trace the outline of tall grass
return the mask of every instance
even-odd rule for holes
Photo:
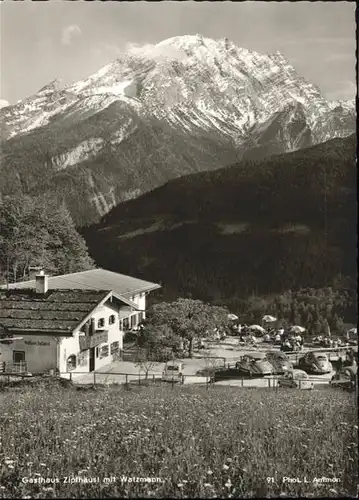
[[[71,498],[152,497],[163,498],[220,497],[225,498],[279,496],[355,496],[357,487],[357,415],[354,395],[334,390],[315,390],[311,392],[270,391],[257,389],[181,387],[170,388],[161,386],[131,389],[113,388],[83,392],[54,386],[50,389],[40,386],[0,393],[0,498]],[[120,481],[122,477],[160,478],[161,482],[141,483]],[[307,479],[307,483],[283,483],[283,477]],[[337,483],[313,483],[313,478],[337,478]],[[99,477],[99,483],[85,484],[77,478]],[[59,482],[43,484],[26,482],[48,478]],[[78,479],[72,484],[64,483],[62,478],[72,476]],[[114,477],[108,485],[104,483],[103,478]]]

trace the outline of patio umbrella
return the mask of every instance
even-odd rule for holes
[[[303,327],[296,325],[295,325],[290,328],[290,332],[295,333],[302,333],[307,330]]]
[[[249,329],[254,330],[260,331],[261,332],[265,332],[265,329],[259,325],[251,325],[249,328]]]
[[[265,315],[262,319],[262,321],[267,322],[274,322],[278,320],[273,316],[269,315]]]
[[[228,317],[229,320],[233,320],[234,321],[239,319],[238,316],[234,315],[236,314],[229,313],[227,317]]]

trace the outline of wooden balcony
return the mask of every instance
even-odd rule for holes
[[[97,346],[102,343],[108,342],[108,331],[103,330],[99,331],[96,331],[94,334],[85,336],[80,336],[79,339],[80,351],[83,351]]]

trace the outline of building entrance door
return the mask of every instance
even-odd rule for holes
[[[13,351],[13,363],[12,370],[18,372],[25,372],[27,369],[27,367],[25,359],[25,351]]]
[[[23,351],[13,351],[13,362],[16,363],[21,363],[25,361],[25,352]]]
[[[95,348],[93,347],[89,349],[89,372],[94,371],[95,367]]]

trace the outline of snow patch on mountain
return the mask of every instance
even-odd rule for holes
[[[105,141],[100,138],[93,138],[93,139],[84,141],[79,144],[73,149],[55,157],[52,160],[54,165],[56,165],[57,169],[60,170],[66,169],[67,167],[74,166],[88,159],[92,156],[94,156],[101,150],[103,146]]]
[[[355,104],[354,100],[336,100],[334,101],[329,101],[328,103],[331,110],[333,110],[337,108],[341,108],[345,110],[346,111],[351,112],[355,110]]]
[[[53,116],[65,111],[72,104],[68,103],[68,104],[64,106],[60,106],[52,111],[43,111],[36,113],[28,119],[26,119],[26,108],[18,113],[21,115],[24,115],[25,120],[21,124],[20,126],[15,128],[10,135],[11,138],[19,133],[23,134],[35,129],[42,127],[48,124]]]
[[[137,127],[138,126],[133,124],[132,120],[130,120],[121,130],[117,130],[116,132],[111,135],[110,141],[112,145],[118,145],[125,140],[125,139],[133,134],[137,128]]]
[[[88,184],[91,189],[93,193],[92,197],[91,197],[90,201],[95,207],[97,212],[102,216],[111,210],[116,204],[115,187],[113,186],[109,186],[108,191],[104,193],[97,187],[92,174],[88,171]]]
[[[10,105],[9,102],[3,99],[0,99],[0,109],[6,107],[8,107]]]
[[[94,87],[91,91],[91,94],[103,94],[110,93],[121,97],[125,95],[126,95],[126,88],[128,88],[132,83],[133,85],[133,80],[128,80],[130,81],[126,81],[118,82],[115,84],[107,86]]]

